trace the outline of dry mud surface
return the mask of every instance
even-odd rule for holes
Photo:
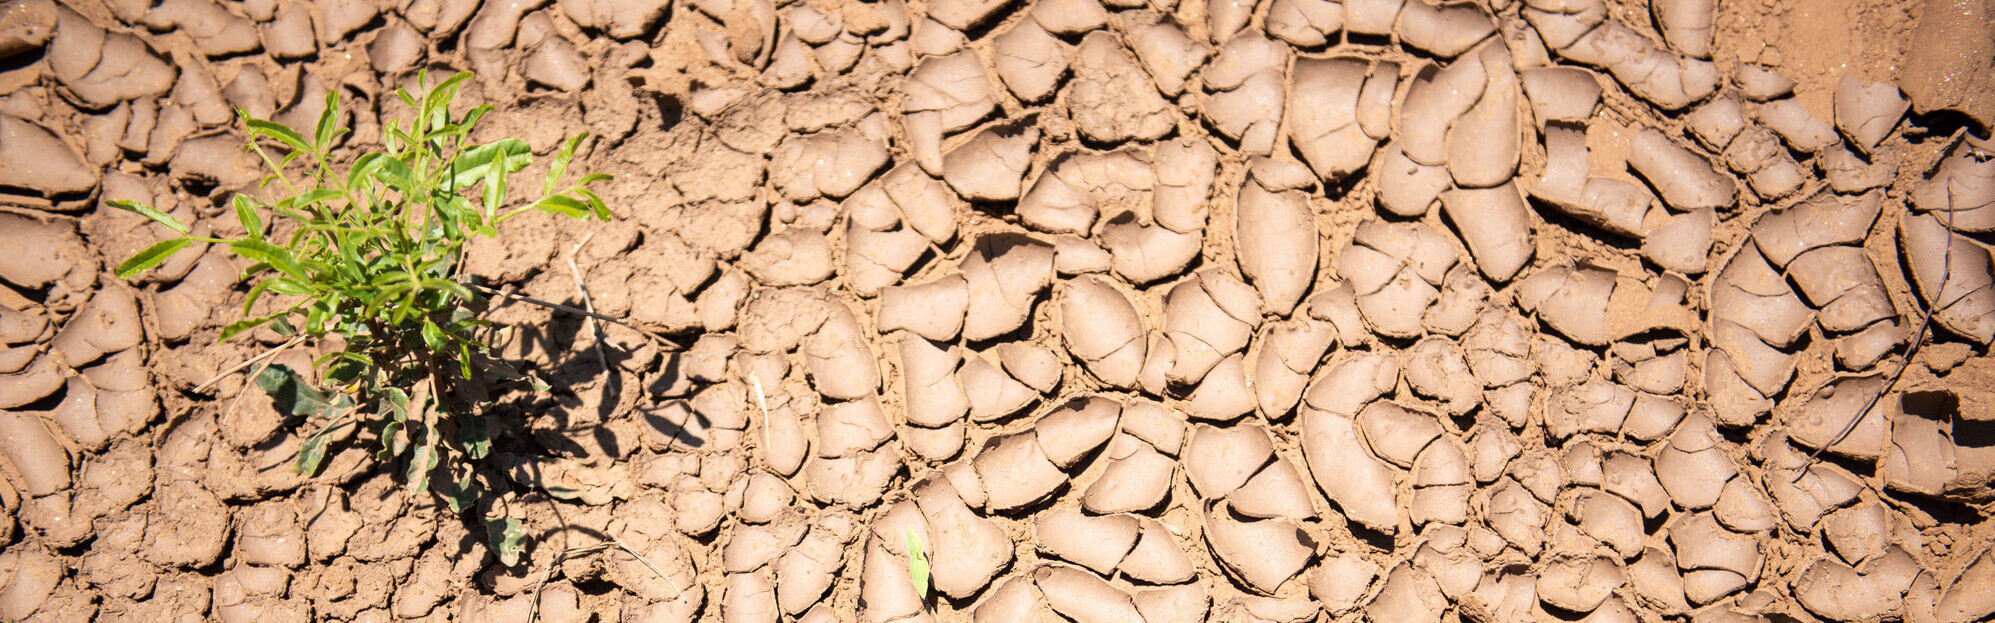
[[[1343,0],[322,0],[0,1],[0,501],[0,619],[67,621],[1134,621],[1975,621],[1995,613],[1995,408],[1995,274],[1995,167],[1986,133],[1995,115],[1995,12],[1985,0],[1718,3],[1712,0]],[[196,385],[283,339],[269,332],[217,344],[245,293],[225,248],[186,254],[132,284],[107,268],[169,233],[102,202],[142,199],[217,234],[241,227],[224,207],[256,179],[231,109],[302,125],[317,118],[328,90],[344,94],[349,159],[406,110],[389,94],[423,69],[479,71],[465,99],[496,106],[480,137],[520,136],[543,148],[585,130],[584,167],[615,173],[610,224],[521,219],[470,255],[466,277],[627,319],[671,340],[518,303],[494,308],[503,354],[553,382],[551,393],[503,395],[492,409],[503,512],[525,521],[528,552],[518,567],[496,562],[480,525],[401,485],[402,466],[375,462],[376,430],[344,433],[314,479],[289,469],[304,430],[238,375],[204,392]],[[913,534],[934,566],[927,600],[907,572]]]

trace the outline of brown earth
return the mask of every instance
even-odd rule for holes
[[[1989,409],[1995,334],[1995,164],[1988,152],[1995,90],[1987,0],[1681,1],[1143,0],[630,0],[0,0],[0,508],[0,620],[849,621],[1975,621],[1995,615],[1995,412]],[[337,153],[346,162],[376,145],[418,70],[478,72],[459,103],[494,105],[477,137],[527,139],[544,162],[565,137],[589,131],[576,166],[611,173],[608,224],[519,218],[467,257],[466,278],[624,319],[644,332],[526,303],[493,303],[498,353],[552,383],[552,391],[506,393],[483,413],[497,433],[498,512],[523,521],[528,553],[510,568],[490,552],[483,523],[406,488],[399,461],[377,461],[378,427],[342,432],[315,478],[289,468],[308,428],[228,368],[285,341],[270,330],[219,343],[247,291],[226,248],[196,249],[129,283],[109,268],[171,232],[104,203],[139,199],[216,234],[240,233],[228,197],[259,189],[231,109],[304,126],[338,90],[355,130]],[[273,359],[302,370],[331,344],[309,344]],[[933,563],[925,596],[908,572],[914,547]]]

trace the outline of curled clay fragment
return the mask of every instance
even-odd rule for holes
[[[1038,398],[1038,393],[1005,373],[983,355],[970,356],[959,372],[959,379],[970,406],[969,414],[972,420],[978,422],[995,421],[1012,415],[1032,405]]]
[[[1109,623],[1117,621],[1137,621],[1142,619],[1128,593],[1085,571],[1065,565],[1045,564],[1033,571],[1032,576],[1047,604],[1056,612],[1078,623]]]
[[[1689,130],[1703,145],[1715,152],[1723,152],[1747,125],[1742,106],[1737,96],[1729,93],[1714,98],[1685,115],[1684,119]]]
[[[1519,103],[1522,93],[1517,74],[1511,70],[1507,49],[1502,46],[1492,45],[1482,49],[1483,67],[1489,74],[1479,100],[1453,121],[1445,136],[1447,144],[1447,166],[1458,186],[1465,188],[1486,188],[1508,183],[1515,174],[1520,160],[1522,121]],[[1481,11],[1473,5],[1464,5],[1475,11]]]
[[[1914,185],[1911,193],[1914,204],[1920,211],[1932,214],[1944,222],[1950,222],[1956,231],[1982,232],[1995,230],[1995,158],[1975,155],[1975,151],[1964,143],[1952,147],[1951,151],[1927,177]],[[1887,172],[1879,172],[1884,184],[1889,182]]]
[[[123,351],[139,344],[144,336],[136,299],[129,290],[115,286],[101,289],[79,309],[50,343],[70,366],[88,365],[109,354]]]
[[[1150,165],[1141,152],[1113,151],[1100,153],[1088,152],[1072,152],[1058,156],[1018,202],[1016,212],[1026,225],[1046,232],[1085,235],[1092,230],[1101,204],[1152,189],[1155,181]]]
[[[1681,273],[1693,275],[1703,273],[1710,256],[1708,252],[1712,243],[1712,230],[1716,220],[1714,210],[1702,209],[1674,216],[1648,233],[1641,246],[1642,254],[1660,267]]]
[[[1031,11],[1033,21],[1039,22],[1049,31],[1062,35],[1080,35],[1106,26],[1109,15],[1098,0],[1050,0],[1046,2],[1035,3]]]
[[[1709,59],[1717,11],[1717,0],[1661,0],[1650,4],[1650,9],[1666,44],[1680,53],[1696,58]]]
[[[1312,48],[1324,46],[1337,33],[1343,29],[1344,9],[1341,2],[1329,0],[1275,0],[1270,6],[1265,19],[1265,25],[1269,35],[1299,48]]]
[[[1982,619],[1995,612],[1995,591],[1989,587],[1995,586],[1995,554],[1991,554],[1991,550],[1984,549],[1966,568],[1956,582],[1948,588],[1939,601],[1937,613],[1941,621],[1960,622]]]
[[[1607,344],[1612,337],[1607,329],[1607,315],[1609,300],[1616,284],[1616,273],[1601,268],[1583,266],[1579,267],[1556,267],[1534,273],[1518,282],[1517,304],[1526,311],[1534,312],[1560,334],[1582,344],[1597,346]]]
[[[1090,512],[1099,513],[1136,512],[1155,508],[1168,495],[1177,461],[1160,453],[1151,445],[1134,437],[1120,434],[1110,442],[1106,455],[1108,463],[1101,475],[1087,488],[1082,497],[1083,507]]]
[[[1594,611],[1626,580],[1620,564],[1612,559],[1600,556],[1586,557],[1574,557],[1558,558],[1543,566],[1537,582],[1537,594],[1545,603],[1571,612],[1586,613]]]
[[[1365,610],[1367,619],[1373,621],[1402,621],[1410,623],[1431,623],[1440,622],[1449,602],[1432,575],[1403,562],[1388,573],[1381,589]]]
[[[1678,519],[1670,526],[1668,537],[1675,550],[1678,567],[1685,572],[1684,585],[1686,596],[1692,604],[1707,604],[1744,588],[1757,579],[1764,562],[1764,555],[1757,540],[1750,536],[1737,534],[1725,529],[1708,513],[1698,513]]]
[[[1673,143],[1658,131],[1645,128],[1637,132],[1632,142],[1628,158],[1629,166],[1656,188],[1663,201],[1677,211],[1688,211],[1706,208],[1723,209],[1733,205],[1735,191],[1731,180],[1714,170],[1703,157]]]
[[[1719,85],[1719,75],[1715,65],[1710,62],[1673,53],[1657,48],[1652,41],[1616,21],[1608,20],[1560,49],[1560,56],[1608,70],[1635,95],[1665,110],[1681,110],[1711,95]]]
[[[993,65],[998,76],[1019,100],[1026,102],[1038,102],[1052,95],[1067,72],[1070,53],[1064,44],[1042,27],[1036,19],[1019,20],[1009,29],[993,38]]]
[[[1222,358],[1245,349],[1262,315],[1253,289],[1226,272],[1206,270],[1173,287],[1165,297],[1164,332],[1172,341],[1176,357],[1174,365],[1167,375],[1169,381],[1180,384],[1195,384]]]
[[[1109,253],[1113,272],[1132,284],[1147,284],[1173,276],[1183,271],[1200,254],[1204,239],[1202,231],[1194,230],[1187,233],[1181,233],[1160,225],[1141,224],[1135,212],[1124,212],[1109,219],[1101,229],[1099,238]]]
[[[916,486],[914,499],[925,517],[933,549],[930,555],[932,576],[936,591],[955,598],[965,598],[985,588],[1002,569],[1013,560],[1012,543],[1007,533],[994,521],[971,512],[947,480],[931,478]]]
[[[1920,296],[1935,313],[1933,317],[1940,326],[1982,344],[1995,340],[1995,286],[1995,263],[1988,248],[1965,236],[1948,232],[1941,218],[1930,214],[1909,214],[1900,221],[1899,238],[1913,282]]]
[[[1450,188],[1454,181],[1445,166],[1421,164],[1408,157],[1397,142],[1389,142],[1375,153],[1372,168],[1375,173],[1378,189],[1377,201],[1380,207],[1393,214],[1405,217],[1424,216],[1438,200],[1442,192]]]
[[[1306,170],[1293,163],[1257,158],[1251,166],[1249,179],[1243,182],[1237,198],[1236,250],[1241,270],[1261,296],[1263,308],[1279,315],[1287,315],[1303,297],[1315,275],[1319,244],[1314,213],[1307,201],[1306,182],[1296,182],[1310,179]]]
[[[1221,429],[1204,423],[1196,425],[1185,449],[1183,458],[1189,480],[1201,496],[1208,499],[1224,497],[1243,485],[1273,458],[1273,442],[1264,428],[1252,423],[1245,423]]]
[[[1111,574],[1136,545],[1141,529],[1137,518],[1129,515],[1088,516],[1071,509],[1056,509],[1034,516],[1034,529],[1038,550],[1053,557],[1080,565],[1101,574]]]
[[[911,424],[932,428],[945,426],[959,420],[968,412],[969,402],[958,379],[957,370],[962,357],[957,349],[938,345],[918,336],[903,336],[900,343],[902,384],[906,417]]]
[[[904,329],[931,340],[944,342],[953,340],[962,328],[969,298],[967,280],[959,273],[952,273],[926,283],[884,288],[881,293],[878,329],[883,332]]]
[[[1344,554],[1323,559],[1311,573],[1309,585],[1311,595],[1321,607],[1334,615],[1347,612],[1359,605],[1368,594],[1382,570],[1377,564],[1353,554]]]
[[[1825,557],[1801,573],[1794,583],[1795,600],[1809,610],[1832,620],[1844,621],[1879,620],[1902,609],[1906,601],[1905,592],[1923,571],[1918,562],[1901,548],[1893,547],[1890,554],[1855,568]]]
[[[1251,155],[1266,156],[1273,152],[1284,107],[1283,74],[1292,53],[1287,45],[1268,39],[1259,31],[1245,31],[1224,43],[1203,73],[1206,96],[1200,100],[1200,110],[1219,133],[1238,142],[1240,151]]]
[[[1025,235],[998,233],[979,236],[974,248],[960,266],[969,287],[969,303],[962,333],[968,340],[985,340],[1014,331],[1028,321],[1034,302],[1052,281],[1054,254],[1051,246]]]
[[[47,129],[33,122],[0,113],[0,186],[30,190],[45,196],[52,196],[88,192],[98,184],[98,175],[74,150]]]
[[[1068,282],[1061,292],[1061,333],[1069,349],[1095,376],[1111,386],[1127,388],[1135,385],[1137,373],[1143,365],[1145,350],[1144,327],[1134,307],[1119,289],[1094,276],[1084,276]]]
[[[1178,233],[1193,233],[1203,230],[1207,222],[1208,201],[1211,194],[1218,165],[1218,153],[1208,142],[1186,139],[1180,139],[1155,145],[1152,165],[1156,180],[1153,195],[1152,218],[1160,225]]]
[[[965,51],[949,55],[924,59],[909,76],[903,87],[904,92],[901,105],[902,121],[915,163],[930,175],[946,174],[945,158],[941,150],[942,136],[964,130],[989,115],[995,105],[984,66],[974,53]]]
[[[1035,503],[1066,483],[1068,477],[1044,455],[1032,434],[1028,432],[991,439],[973,460],[978,475],[985,486],[987,497],[985,507],[994,511],[1007,511]]]
[[[1042,393],[1050,393],[1058,387],[1062,374],[1062,363],[1050,349],[1023,343],[1007,343],[997,346],[997,353],[1004,370],[1017,380]]]
[[[1190,581],[1196,579],[1196,568],[1190,558],[1178,545],[1171,530],[1158,520],[1147,518],[1141,518],[1142,533],[1135,546],[1118,566],[1121,572],[1131,578],[1144,582],[1160,584],[1170,584]]]
[[[848,196],[873,177],[889,160],[886,144],[888,129],[883,115],[876,114],[866,117],[853,127],[786,137],[772,156],[770,180],[791,202],[804,203],[818,196],[839,199]]]
[[[1451,126],[1480,100],[1491,77],[1485,66],[1492,54],[1477,54],[1464,57],[1443,68],[1424,68],[1412,79],[1399,113],[1397,129],[1399,133],[1395,140],[1408,158],[1421,165],[1447,166],[1449,156],[1447,135]]]
[[[1340,180],[1366,165],[1377,142],[1358,123],[1359,98],[1370,64],[1366,59],[1355,57],[1299,58],[1290,72],[1292,82],[1285,107],[1288,117],[1288,139],[1302,158],[1326,183]]]
[[[1655,459],[1656,476],[1673,501],[1686,509],[1707,509],[1718,501],[1726,482],[1739,472],[1732,458],[1726,455],[1721,436],[1705,417],[1693,415],[1684,420],[1670,438],[1668,444]]]
[[[1590,167],[1583,128],[1560,122],[1552,122],[1543,129],[1547,164],[1540,178],[1529,190],[1533,196],[1550,203],[1568,213],[1614,233],[1641,238],[1644,219],[1655,199],[1640,185],[1624,180],[1600,177],[1587,177]]]
[[[1073,65],[1074,82],[1066,97],[1069,111],[1080,134],[1090,140],[1103,143],[1116,143],[1134,140],[1152,140],[1160,138],[1175,127],[1171,107],[1144,79],[1144,73],[1130,53],[1114,35],[1106,31],[1097,31],[1086,36],[1076,49]]]
[[[1137,58],[1143,63],[1159,92],[1168,97],[1174,98],[1183,93],[1192,73],[1203,66],[1213,51],[1208,43],[1190,38],[1175,19],[1157,12],[1145,10],[1120,13],[1125,36]]]
[[[1021,125],[987,127],[949,153],[944,160],[942,177],[962,198],[973,201],[1013,201],[1020,197],[1024,175],[1030,163],[1032,149],[1039,136],[1037,125]]]
[[[1250,378],[1257,405],[1263,417],[1273,420],[1283,418],[1299,401],[1311,374],[1337,339],[1336,329],[1331,323],[1311,318],[1299,317],[1292,320],[1273,323],[1267,326],[1256,340],[1257,349]]]
[[[1521,193],[1514,184],[1507,182],[1494,188],[1474,189],[1459,188],[1442,193],[1441,198],[1444,212],[1462,235],[1464,242],[1482,273],[1494,281],[1507,281],[1516,275],[1530,259],[1534,251],[1531,217]]]
[[[1839,141],[1835,127],[1807,111],[1797,99],[1787,98],[1763,104],[1755,113],[1757,120],[1776,133],[1793,149],[1807,153],[1814,153],[1834,145]]]
[[[1241,520],[1222,502],[1211,503],[1203,514],[1204,535],[1215,559],[1243,579],[1249,589],[1264,594],[1274,594],[1289,580],[1299,574],[1314,556],[1315,541],[1292,521],[1284,519]]]
[[[1085,396],[1071,399],[1040,417],[1035,423],[1038,444],[1047,458],[1061,469],[1069,469],[1078,464],[1079,460],[1108,441],[1116,431],[1122,406],[1113,399],[1100,396]]]
[[[1473,3],[1456,3],[1435,5],[1422,2],[1404,4],[1394,30],[1403,43],[1443,58],[1452,58],[1467,51],[1497,31],[1496,24],[1484,7]]]
[[[1835,123],[1837,127],[1852,144],[1867,154],[1874,153],[1879,145],[1892,131],[1910,108],[1910,101],[1893,85],[1886,83],[1866,83],[1854,74],[1845,73],[1839,80],[1834,92]]]
[[[813,386],[821,393],[834,399],[849,400],[871,397],[879,390],[881,379],[876,356],[873,352],[867,333],[859,325],[856,317],[843,302],[832,302],[827,305],[829,313],[824,323],[813,333],[802,341],[801,349]]]
[[[1389,464],[1371,455],[1361,439],[1356,422],[1349,416],[1321,410],[1305,403],[1299,415],[1304,456],[1315,482],[1329,500],[1337,505],[1346,516],[1370,529],[1390,535],[1396,531],[1399,519],[1398,502],[1395,492],[1396,470]]]
[[[1186,398],[1185,412],[1195,418],[1222,421],[1230,421],[1252,412],[1255,407],[1255,399],[1246,374],[1244,356],[1236,353],[1221,360],[1202,380]]]
[[[1838,379],[1814,391],[1789,414],[1789,439],[1807,448],[1819,448],[1833,440],[1827,451],[1840,455],[1873,462],[1883,457],[1890,439],[1890,424],[1900,416],[1899,400],[1880,399],[1867,412],[1857,413],[1877,394],[1885,390],[1883,377],[1875,375]],[[1841,432],[1859,417],[1863,418],[1846,435]]]
[[[1346,27],[1351,33],[1371,35],[1392,35],[1394,25],[1403,7],[1404,0],[1347,0],[1344,4]]]

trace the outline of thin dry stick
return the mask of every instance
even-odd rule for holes
[[[618,324],[636,331],[674,350],[684,348],[680,343],[646,329],[617,318],[574,307],[532,298],[478,284],[464,284],[470,287],[491,294],[547,308]]]
[[[584,303],[586,311],[592,315],[585,317],[585,325],[591,334],[593,351],[605,371],[607,386],[612,395],[616,395],[618,376],[607,360],[602,344],[607,338],[596,318],[592,300],[584,282],[583,276],[573,257],[594,237],[592,231],[576,244],[565,259],[579,295]]]
[[[281,344],[253,357],[243,361],[223,371],[196,387],[193,391],[197,393],[203,392],[230,375],[243,369],[274,357],[289,348],[303,342],[307,336],[300,334]],[[256,372],[261,373],[261,367]]]
[[[1927,306],[1917,330],[1912,336],[1903,361],[1881,389],[1870,397],[1838,434],[1811,451],[1790,482],[1797,483],[1802,479],[1824,451],[1844,440],[1870,412],[1880,400],[1890,393],[1914,362],[1914,358],[1921,348],[1937,308],[1938,299],[1945,293],[1945,288],[1950,279],[1951,265],[1951,252],[1955,231],[1953,210],[1948,210],[1945,224],[1947,235],[1942,260],[1942,274],[1934,296],[1935,302]]]

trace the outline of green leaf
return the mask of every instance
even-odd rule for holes
[[[326,98],[326,105],[317,123],[314,145],[322,152],[330,148],[331,139],[335,136],[336,125],[339,114],[339,94],[338,89],[327,91]]]
[[[909,555],[909,576],[915,587],[918,596],[925,600],[928,594],[930,575],[930,566],[922,540],[913,528],[908,528],[905,532],[906,545]]]
[[[244,332],[256,328],[273,320],[276,316],[264,316],[256,318],[247,318],[230,323],[222,328],[218,341],[226,341]]]
[[[288,407],[290,415],[309,417],[332,417],[340,410],[352,407],[351,399],[345,395],[331,394],[310,387],[298,373],[285,364],[272,364],[256,377],[256,384],[275,399],[279,407]]]
[[[329,438],[324,429],[307,437],[303,442],[296,456],[294,467],[296,473],[308,477],[316,475],[323,460]]]
[[[523,551],[524,532],[520,520],[512,518],[499,518],[495,519],[487,517],[484,522],[492,548],[502,564],[509,567],[516,566]]]
[[[561,216],[565,216],[581,220],[586,220],[591,216],[592,211],[589,205],[582,201],[565,195],[549,195],[533,203],[530,207],[544,213]]]
[[[180,234],[185,235],[189,233],[190,228],[171,215],[152,207],[129,200],[111,200],[106,202],[113,207],[142,215]]]
[[[489,171],[495,167],[508,174],[521,170],[530,165],[532,160],[530,146],[520,139],[507,138],[471,148],[459,154],[450,163],[450,170],[456,188],[467,187],[486,177]]]
[[[447,485],[448,490],[444,492],[444,498],[453,513],[461,513],[464,509],[473,507],[477,501],[484,493],[482,486],[478,483],[475,472],[465,474]]]
[[[409,482],[411,493],[418,495],[427,492],[430,480],[429,476],[430,472],[437,465],[439,458],[435,447],[428,443],[415,446],[414,451],[411,455],[405,478]]]
[[[474,414],[468,414],[459,417],[459,441],[464,448],[466,456],[473,460],[480,460],[489,455],[491,443],[487,420],[484,415]]]
[[[176,253],[190,245],[193,241],[185,237],[164,240],[154,244],[123,262],[116,269],[116,275],[121,279],[130,279],[162,263]]]
[[[247,118],[245,122],[248,132],[252,138],[263,137],[278,141],[292,150],[293,154],[310,153],[311,149],[302,135],[288,127],[275,122],[261,119]]]
[[[232,197],[231,202],[239,221],[249,235],[254,238],[261,239],[263,235],[263,228],[261,219],[255,212],[252,198],[249,194],[238,193]]]
[[[544,195],[552,194],[559,179],[565,175],[568,166],[580,144],[589,135],[586,131],[569,139],[555,157],[541,192]]]
[[[241,239],[230,243],[231,250],[240,256],[255,262],[267,264],[287,276],[306,281],[310,280],[303,267],[297,260],[290,250],[261,240]]]

